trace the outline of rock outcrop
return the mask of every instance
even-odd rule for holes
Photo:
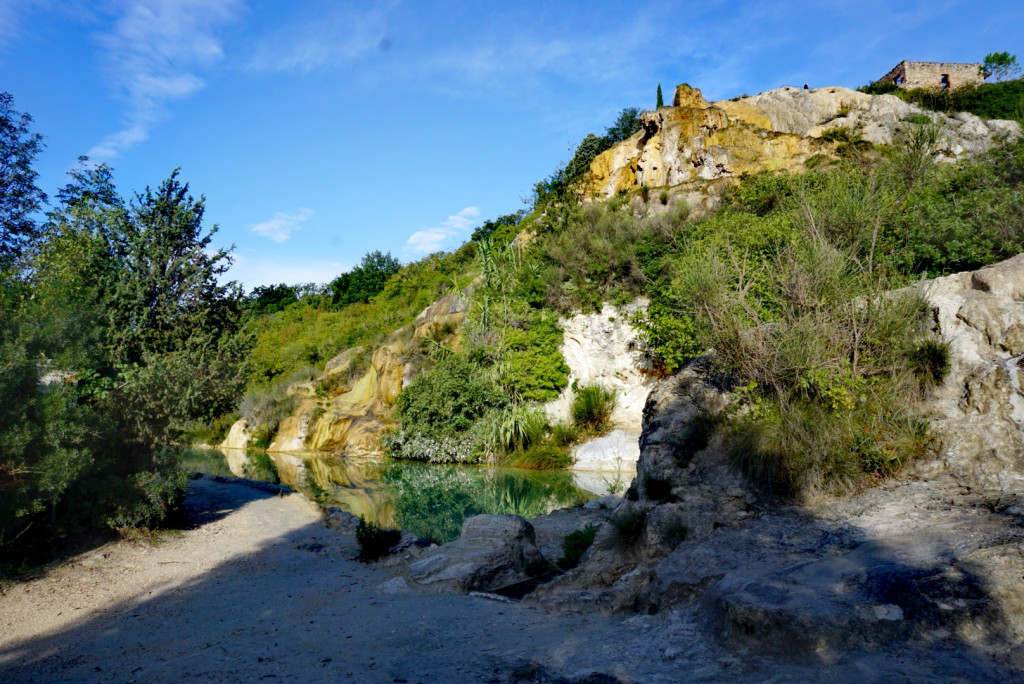
[[[730,386],[704,357],[653,388],[645,409],[640,461],[632,489],[636,500],[619,503],[578,568],[538,590],[527,599],[550,608],[576,610],[585,603],[607,611],[632,610],[672,615],[682,610],[737,646],[834,659],[843,653],[894,646],[929,650],[960,649],[998,659],[1019,673],[1024,667],[1024,484],[1024,403],[1019,366],[1024,347],[1024,259],[1024,254],[996,265],[915,285],[933,309],[937,332],[949,346],[950,372],[924,404],[939,446],[934,456],[913,465],[907,475],[848,499],[788,505],[765,498],[734,470],[714,419],[729,404]]]
[[[569,384],[557,399],[544,406],[548,417],[554,421],[570,421],[574,393],[573,386],[596,384],[614,392],[616,404],[610,420],[616,428],[609,434],[574,447],[571,454],[574,470],[602,472],[633,472],[640,452],[638,442],[642,426],[642,414],[645,401],[655,380],[636,342],[637,332],[630,323],[630,318],[647,304],[641,300],[627,306],[617,307],[607,304],[597,313],[583,313],[559,320],[563,330],[563,340],[560,350],[570,371]]]
[[[390,419],[391,407],[400,390],[412,380],[412,370],[406,360],[421,337],[437,337],[456,347],[458,343],[458,327],[468,311],[468,299],[457,294],[442,297],[418,314],[411,327],[396,332],[392,340],[375,349],[370,357],[369,368],[359,374],[360,358],[365,362],[364,347],[349,348],[327,362],[322,375],[315,380],[292,384],[287,390],[297,405],[291,414],[282,420],[267,451],[275,452],[323,451],[358,456],[379,454],[381,435],[395,423]],[[239,449],[249,445],[251,432],[244,420],[239,420],[232,427],[221,448]]]
[[[404,573],[393,579],[388,586],[392,590],[402,585],[422,591],[494,591],[544,573],[548,566],[537,546],[534,528],[528,521],[517,515],[478,515],[465,520],[459,539],[439,547],[432,548],[422,553],[404,568]]]
[[[642,130],[594,159],[586,192],[591,197],[608,197],[640,188],[674,187],[695,207],[711,207],[725,187],[744,174],[768,170],[802,171],[810,159],[835,156],[838,144],[822,139],[823,132],[846,127],[871,144],[890,144],[899,131],[913,125],[907,120],[924,118],[942,126],[941,158],[952,159],[988,149],[999,136],[1019,134],[1020,126],[1010,121],[983,120],[971,114],[946,115],[927,111],[891,95],[869,95],[841,87],[813,89],[782,88],[752,96],[709,104],[695,87],[677,86],[672,106],[640,114]]]

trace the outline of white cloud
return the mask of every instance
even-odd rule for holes
[[[275,213],[274,217],[267,221],[248,226],[252,231],[277,243],[285,243],[290,237],[292,232],[299,229],[301,224],[312,216],[314,212],[310,209],[300,208],[297,212],[290,214],[282,212]]]
[[[216,34],[218,29],[236,18],[243,6],[243,0],[139,0],[125,5],[123,13],[110,31],[99,36],[98,41],[103,50],[111,80],[128,104],[122,129],[108,136],[89,151],[88,156],[101,160],[109,159],[147,138],[151,129],[165,118],[167,103],[189,97],[204,87],[205,83],[197,73],[214,65],[223,58],[223,51]]]
[[[438,226],[414,232],[408,239],[405,248],[409,251],[426,254],[438,251],[442,248],[444,243],[451,238],[465,234],[476,223],[475,219],[481,214],[477,207],[471,206],[463,209],[456,214],[449,217]]]

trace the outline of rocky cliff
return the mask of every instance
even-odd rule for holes
[[[534,593],[530,600],[546,606],[575,609],[582,601],[611,612],[626,609],[687,615],[739,645],[837,658],[858,650],[883,648],[956,649],[1007,663],[1018,675],[1024,668],[1024,407],[1020,364],[1024,351],[1024,259],[1024,254],[994,266],[916,284],[933,310],[936,330],[950,348],[950,373],[923,404],[939,443],[932,457],[914,464],[904,476],[851,498],[790,505],[767,499],[734,469],[722,440],[706,420],[729,405],[731,388],[705,357],[654,387],[646,404],[634,501],[623,501],[607,518],[580,567]],[[641,530],[633,546],[623,546],[621,528],[634,519]]]
[[[801,171],[813,160],[835,156],[842,142],[823,139],[824,132],[844,128],[870,144],[890,144],[897,133],[911,125],[908,120],[930,120],[943,127],[942,158],[951,159],[988,149],[996,137],[1020,131],[1016,122],[983,120],[970,114],[945,115],[923,110],[892,95],[873,96],[841,87],[812,89],[783,88],[733,100],[708,103],[698,90],[687,85],[677,86],[672,106],[641,113],[642,131],[594,158],[586,191],[590,197],[608,197],[642,188],[673,188],[695,207],[710,207],[725,188],[742,175],[767,170]]]

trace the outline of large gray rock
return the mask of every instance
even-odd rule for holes
[[[548,566],[537,547],[534,528],[528,521],[517,515],[477,515],[464,521],[460,538],[454,541],[427,551],[405,569],[405,578],[409,586],[433,592],[444,591],[490,591],[523,581],[546,571]]]
[[[741,98],[739,102],[753,106],[768,117],[775,131],[794,134],[804,137],[820,137],[822,133],[831,129],[845,127],[861,131],[864,139],[875,144],[891,144],[897,132],[909,125],[905,121],[912,117],[926,117],[943,128],[943,155],[949,159],[988,150],[999,136],[1019,134],[1021,128],[1015,122],[995,120],[986,121],[966,112],[950,115],[928,111],[891,95],[871,95],[840,87],[819,88],[810,90],[788,87],[768,91],[751,97]]]

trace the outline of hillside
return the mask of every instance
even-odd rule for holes
[[[1008,163],[1019,146],[1000,141],[1020,130],[1017,123],[929,112],[890,95],[871,95],[842,88],[782,89],[717,103],[707,103],[696,88],[678,86],[672,105],[636,116],[637,130],[589,160],[589,170],[567,186],[562,169],[539,186],[532,211],[487,222],[462,249],[402,268],[367,304],[353,304],[335,313],[314,298],[258,320],[257,354],[316,348],[316,355],[292,356],[292,365],[320,359],[316,368],[288,367],[285,356],[255,373],[244,409],[221,446],[237,448],[260,441],[273,451],[325,450],[340,454],[380,454],[383,434],[394,434],[387,447],[392,455],[443,461],[501,460],[543,467],[601,457],[604,442],[636,461],[642,398],[653,379],[672,372],[713,345],[713,330],[693,317],[709,304],[693,300],[694,287],[711,287],[727,298],[739,292],[757,296],[750,302],[737,301],[742,327],[783,317],[787,273],[769,271],[813,267],[807,259],[832,258],[829,268],[846,282],[830,296],[857,297],[915,279],[975,267],[1014,254],[1022,245],[1020,234],[999,224],[1018,221],[1012,198],[1020,192],[1014,169],[993,178],[991,168]],[[466,418],[457,428],[393,406],[398,397],[426,387],[432,377],[439,382],[480,380],[476,404],[453,407]],[[621,401],[613,419],[621,429],[584,451],[571,445],[596,435],[571,423],[572,388],[596,383],[613,388]],[[839,356],[795,372],[814,375],[819,398],[843,402],[869,377],[838,368]],[[718,283],[697,285],[688,274],[717,268]],[[603,307],[604,324],[571,322]],[[779,257],[809,248],[819,253],[784,257],[796,261],[783,269]],[[566,168],[579,168],[587,157],[583,145]],[[822,241],[842,255],[827,258]],[[359,344],[346,349],[345,336]]]

